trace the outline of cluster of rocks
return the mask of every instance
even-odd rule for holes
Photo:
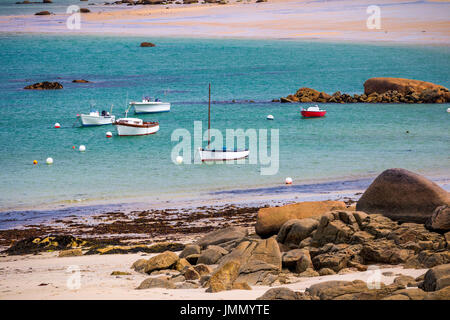
[[[139,259],[131,266],[135,271],[155,275],[163,274],[163,276],[147,278],[136,289],[159,288],[197,288],[201,286],[205,288],[207,292],[217,292],[225,290],[238,289],[251,290],[250,285],[261,284],[268,284],[274,281],[277,275],[281,270],[281,255],[278,244],[274,238],[264,240],[255,235],[249,236],[247,229],[242,227],[231,227],[209,233],[195,243],[186,246],[182,252],[178,255],[172,252],[165,252],[149,259]]]
[[[290,289],[281,287],[269,289],[265,294],[256,300],[450,300],[450,264],[446,264],[431,268],[423,275],[417,278],[402,275],[395,278],[392,284],[386,285],[382,283],[377,287],[369,288],[366,282],[360,280],[350,281],[327,281],[312,285],[303,292],[297,292]]]
[[[43,82],[37,83],[24,87],[24,89],[31,90],[46,90],[63,89],[63,85],[57,82],[51,82],[45,81]]]
[[[362,281],[332,281],[313,285],[304,292],[297,292],[284,288],[271,289],[260,299],[302,299],[313,300],[336,299],[450,299],[450,256],[449,195],[438,186],[425,178],[403,169],[390,169],[382,173],[367,190],[356,206],[347,206],[344,202],[334,201],[307,202],[280,207],[260,209],[255,228],[257,234],[249,234],[246,228],[231,227],[209,233],[195,243],[187,245],[179,255],[172,252],[165,252],[149,259],[140,259],[131,266],[135,270],[152,276],[141,283],[137,289],[156,288],[205,288],[207,292],[217,292],[236,289],[251,289],[252,285],[278,286],[297,281],[302,277],[311,277],[365,271],[372,265],[401,265],[407,268],[431,268],[424,277],[414,278],[402,275],[389,285],[382,284],[377,288],[368,288],[367,283]],[[382,192],[391,193],[391,197],[381,198]],[[357,210],[359,206],[365,207],[368,212]],[[416,199],[409,204],[409,198]]]
[[[313,102],[324,103],[443,103],[450,102],[450,91],[445,87],[428,82],[416,80],[397,78],[371,78],[364,83],[364,94],[355,94],[351,95],[338,91],[331,95],[309,88],[300,88],[295,94],[280,98],[280,100],[273,100],[284,103],[291,102],[309,103]]]

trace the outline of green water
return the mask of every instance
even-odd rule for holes
[[[64,201],[108,199],[118,201],[131,197],[175,197],[182,195],[251,187],[280,186],[288,175],[298,184],[373,177],[386,168],[401,167],[435,177],[450,177],[450,138],[448,105],[326,104],[327,116],[321,119],[301,119],[298,104],[269,103],[272,99],[287,95],[304,86],[328,92],[362,93],[365,79],[377,76],[403,77],[429,81],[449,87],[450,51],[448,47],[428,47],[285,41],[170,39],[155,39],[87,36],[83,37],[54,36],[2,35],[0,39],[0,148],[0,209],[4,210]],[[207,95],[209,81],[212,85],[213,111],[213,127],[220,129],[279,129],[280,165],[278,174],[267,176],[260,175],[260,165],[175,165],[170,158],[175,143],[170,138],[174,129],[183,128],[193,131],[193,121],[200,120],[207,126]],[[114,104],[113,114],[122,116],[126,99],[139,100],[144,95],[157,96],[172,103],[171,113],[139,116],[144,120],[159,120],[161,129],[156,135],[141,137],[121,137],[105,138],[106,131],[116,131],[112,126],[83,128],[73,127],[77,114],[88,112],[92,102],[100,109],[108,109]],[[65,89],[52,91],[26,91],[23,86],[44,80],[61,82]],[[139,48],[139,42],[148,40],[158,44],[153,48]],[[85,79],[95,82],[90,84],[72,84],[72,79]],[[81,153],[71,148],[86,144],[87,152]],[[55,159],[53,166],[44,165],[47,157]],[[267,114],[274,115],[275,121],[266,121]],[[61,123],[62,129],[53,129],[54,122]],[[40,161],[36,167],[32,163],[34,159]]]

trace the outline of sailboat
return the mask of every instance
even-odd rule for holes
[[[243,159],[249,156],[249,149],[229,149],[225,148],[221,149],[211,149],[210,146],[211,141],[210,137],[211,119],[211,84],[209,84],[209,91],[208,114],[208,144],[206,148],[199,148],[200,157],[203,162],[208,161],[225,161]]]

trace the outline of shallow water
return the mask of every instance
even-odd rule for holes
[[[117,201],[128,198],[173,199],[182,196],[239,189],[281,186],[286,176],[292,177],[295,184],[315,184],[321,182],[372,178],[387,168],[402,167],[436,178],[450,177],[450,138],[448,105],[326,104],[327,117],[319,119],[300,119],[299,105],[270,103],[271,99],[287,95],[304,86],[328,92],[362,93],[364,80],[377,75],[421,79],[449,87],[450,51],[448,47],[427,47],[291,41],[172,39],[150,39],[158,45],[153,48],[139,48],[139,43],[149,39],[128,37],[2,35],[0,39],[0,63],[2,70],[0,77],[0,180],[0,210],[5,210],[56,203],[68,204],[89,201]],[[207,93],[209,81],[212,85],[212,109],[213,127],[223,130],[227,128],[279,129],[280,167],[276,175],[264,176],[260,174],[260,165],[176,165],[171,160],[171,151],[176,143],[170,140],[173,129],[185,128],[193,133],[193,121],[200,120],[207,126]],[[93,102],[100,109],[108,109],[114,104],[113,112],[117,117],[123,114],[126,98],[137,101],[144,95],[157,96],[172,103],[172,112],[140,116],[147,120],[159,120],[161,128],[156,135],[141,137],[121,137],[105,138],[106,131],[115,131],[112,126],[83,128],[73,127],[78,113],[88,112]],[[61,82],[65,89],[52,91],[23,91],[25,85],[45,80]],[[88,84],[72,84],[72,79],[85,79],[95,82]],[[85,144],[88,150],[83,154],[71,148]],[[53,166],[44,165],[47,157],[55,159]],[[274,115],[275,121],[266,121],[267,114]],[[54,122],[61,123],[62,129],[53,129]],[[34,159],[40,161],[36,167],[32,163]]]

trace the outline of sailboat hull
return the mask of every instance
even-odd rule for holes
[[[211,150],[199,148],[199,151],[200,157],[203,162],[208,161],[226,161],[243,159],[247,158],[249,154],[249,150]]]

